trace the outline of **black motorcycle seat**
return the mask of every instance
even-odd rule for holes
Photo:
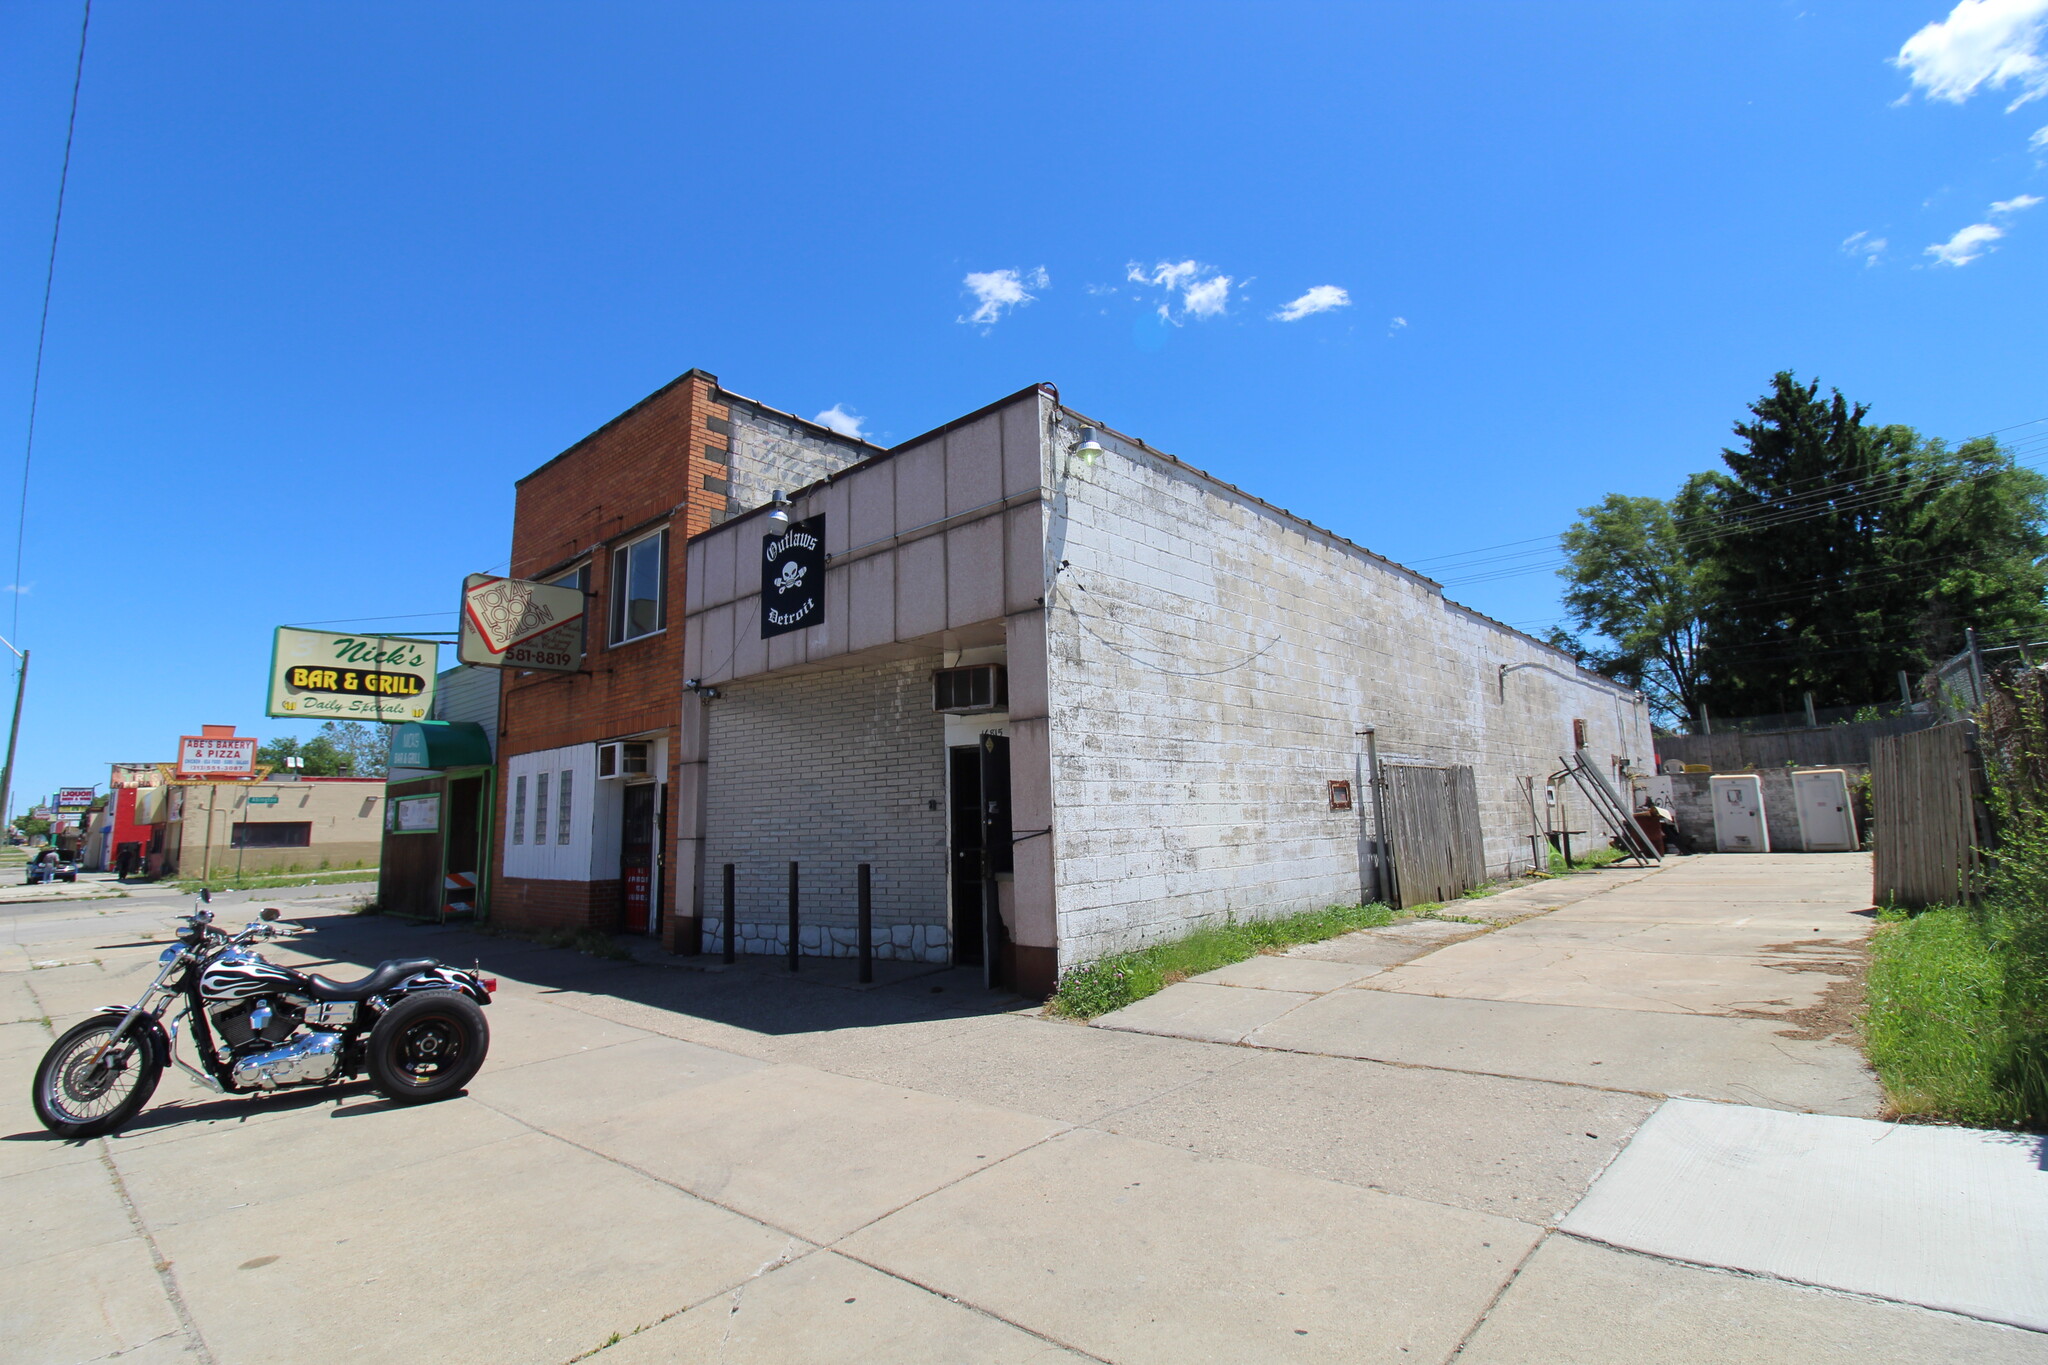
[[[313,987],[312,995],[315,1000],[325,1002],[360,1002],[390,989],[412,975],[441,965],[435,958],[387,960],[381,963],[366,976],[354,982],[335,981],[311,973],[305,978]]]

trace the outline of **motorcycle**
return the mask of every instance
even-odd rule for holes
[[[270,907],[237,934],[221,929],[203,904],[181,920],[176,943],[162,950],[156,977],[132,1007],[109,1006],[67,1031],[47,1050],[35,1075],[33,1101],[39,1121],[62,1138],[91,1138],[123,1127],[147,1104],[166,1069],[174,1064],[213,1092],[235,1094],[337,1084],[364,1074],[393,1102],[416,1105],[455,1094],[478,1072],[488,1048],[489,1029],[481,1008],[489,1003],[497,980],[426,958],[386,960],[357,981],[341,982],[269,963],[250,949],[255,942],[292,937],[307,930]],[[177,1055],[179,1027],[188,1022],[199,1068]],[[179,1009],[166,1028],[164,1017],[175,1003]]]

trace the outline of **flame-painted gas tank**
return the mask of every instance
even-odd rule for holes
[[[218,1003],[244,1000],[284,993],[311,997],[314,988],[304,974],[266,961],[252,953],[236,949],[229,949],[204,968],[200,982],[200,995],[209,1002]]]

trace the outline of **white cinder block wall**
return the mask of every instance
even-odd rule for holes
[[[1517,778],[1545,779],[1572,745],[1572,720],[1586,720],[1591,755],[1651,767],[1648,715],[1626,689],[1578,670],[1567,657],[1452,603],[1421,578],[1291,518],[1176,462],[1102,432],[1108,453],[1090,468],[1067,460],[1080,423],[1061,413],[1047,526],[1047,566],[1056,568],[1046,616],[1060,967],[1158,940],[1223,916],[1268,917],[1360,898],[1360,836],[1369,829],[1369,803],[1358,787],[1354,812],[1329,811],[1326,782],[1359,777],[1360,727],[1376,727],[1382,761],[1474,766],[1490,870],[1528,865],[1530,817]],[[1567,806],[1570,828],[1600,828]],[[1536,664],[1505,676],[1501,664]]]
[[[743,953],[772,953],[787,949],[787,863],[800,863],[801,909],[800,947],[806,955],[851,956],[855,953],[856,865],[870,863],[876,956],[938,963],[948,959],[945,717],[931,709],[931,673],[942,661],[935,656],[873,666],[765,677],[723,685],[721,697],[704,704],[708,763],[703,867],[705,950],[722,951],[722,864],[735,863],[737,936]]]

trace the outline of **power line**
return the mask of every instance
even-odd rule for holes
[[[1908,493],[1954,487],[2005,472],[2008,466],[1998,466],[1947,479],[1925,480],[1910,474],[1892,475],[1890,488],[1877,480],[1858,495],[1817,506],[1810,504],[1781,507],[1773,511],[1731,517],[1723,512],[1673,520],[1675,525],[1703,522],[1706,528],[1677,538],[1676,545],[1693,545],[1731,532],[1744,534],[1792,525],[1811,520],[1862,511]],[[1481,560],[1461,567],[1472,568],[1500,560],[1512,561],[1543,555],[1542,562],[1498,568],[1444,581],[1444,587],[1465,586],[1558,569],[1565,563],[1566,555],[1546,549],[1497,557],[1495,561]],[[2006,454],[2027,453],[2048,446],[2047,436],[2007,449]],[[2038,466],[2015,458],[2011,467],[2043,472]],[[1855,481],[1845,481],[1824,492],[1852,486]]]
[[[52,232],[33,368],[16,540],[10,637],[19,639],[19,615],[26,520],[36,419],[50,308],[69,168],[71,161],[90,19],[91,0],[85,0]]]
[[[1439,572],[1455,572],[1476,568],[1482,565],[1547,553],[1543,550],[1521,550],[1516,554],[1494,556],[1492,552],[1534,545],[1556,545],[1562,538],[1562,534],[1552,534],[1441,555],[1402,561],[1411,568],[1448,561],[1464,561]],[[1763,500],[1763,504],[1788,503],[1795,499],[1812,499],[1843,489],[1858,486],[1863,480],[1842,480],[1812,488],[1801,488],[1801,484],[1832,477],[1823,473],[1794,481],[1780,494]],[[1967,445],[2025,427],[2048,423],[2048,417],[2041,417],[1980,433],[1961,444]],[[2002,447],[2005,453],[2036,448],[2048,442],[2048,436],[2037,436],[2017,444]],[[1722,520],[1726,514],[1710,513],[1698,518],[1675,518],[1675,524],[1682,525],[1698,520]],[[1795,512],[1802,510],[1795,505],[1777,509]],[[1891,477],[1909,481],[1913,476],[1901,474]],[[1464,577],[1453,582],[1480,581]],[[1486,559],[1474,559],[1482,555],[1493,556]]]

